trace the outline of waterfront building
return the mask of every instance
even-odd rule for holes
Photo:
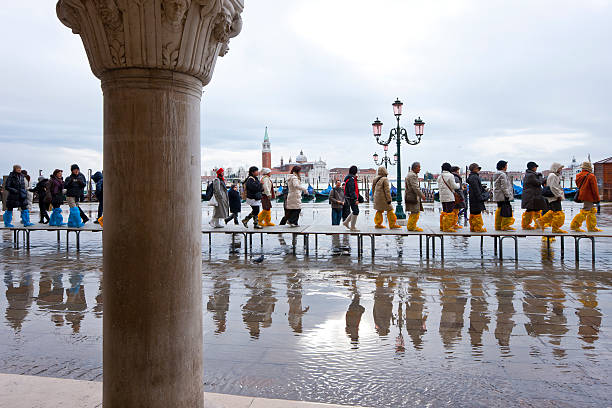
[[[612,201],[612,156],[594,163],[594,172],[597,178],[599,185],[599,190],[603,201]]]

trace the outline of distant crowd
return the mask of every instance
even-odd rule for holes
[[[443,162],[437,182],[442,209],[439,222],[441,232],[455,232],[462,228],[458,221],[460,211],[466,211],[469,207],[469,223],[471,232],[486,232],[482,216],[486,203],[492,198],[496,205],[494,228],[499,231],[513,231],[515,222],[511,203],[514,199],[514,188],[507,174],[508,162],[501,159],[497,164],[492,191],[485,188],[479,174],[482,168],[476,163],[471,163],[465,184],[460,175],[460,167]],[[242,190],[236,183],[227,188],[222,167],[216,171],[217,176],[211,184],[210,203],[214,208],[210,223],[213,228],[221,228],[232,220],[238,226],[243,199],[251,208],[251,212],[241,221],[245,228],[252,219],[255,230],[275,225],[271,220],[272,199],[276,196],[270,177],[271,169],[254,167],[249,168],[248,176],[242,183]],[[538,171],[539,165],[534,162],[528,162],[524,175],[521,207],[525,210],[522,216],[521,227],[525,230],[552,228],[553,233],[567,233],[562,228],[566,221],[562,206],[565,196],[561,183],[562,164],[556,163],[551,164],[549,176],[545,178]],[[356,166],[351,166],[343,182],[338,180],[328,196],[332,210],[331,225],[344,225],[347,229],[355,231],[359,210],[359,205],[363,200],[359,191]],[[601,200],[591,162],[584,162],[576,179],[577,191],[574,200],[583,204],[582,210],[573,219],[569,227],[574,231],[583,232],[582,225],[586,221],[587,231],[598,232],[595,204]],[[391,187],[386,167],[380,167],[372,184],[373,206],[375,210],[374,223],[376,228],[386,228],[383,217],[386,212],[389,229],[400,229],[392,203]],[[284,214],[279,224],[297,228],[301,210],[302,196],[308,190],[301,184],[301,166],[294,166],[288,176],[286,186],[282,189]],[[414,162],[405,178],[405,209],[408,214],[407,227],[408,231],[423,231],[417,225],[425,196],[419,184],[420,163]]]
[[[14,165],[12,170],[2,188],[3,223],[5,227],[13,227],[13,210],[18,208],[21,212],[21,223],[25,226],[35,225],[30,219],[30,214],[34,200],[34,193],[37,193],[40,218],[39,223],[54,226],[66,226],[77,228],[81,227],[90,220],[78,204],[84,200],[84,192],[87,182],[78,165],[73,164],[69,175],[64,179],[62,169],[55,169],[48,179],[43,176],[38,177],[37,184],[33,186],[30,175],[18,165]],[[91,177],[96,186],[94,194],[98,202],[98,216],[94,223],[103,223],[103,174],[98,171]],[[61,207],[66,200],[70,210],[67,224],[63,222],[62,211]]]

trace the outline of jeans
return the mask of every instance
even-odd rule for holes
[[[342,222],[343,209],[341,208],[332,208],[332,225],[340,225],[341,220]]]
[[[99,201],[98,208],[98,214],[97,218],[99,219],[103,214],[103,198],[98,198],[98,203]]]

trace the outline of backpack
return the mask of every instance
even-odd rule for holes
[[[207,186],[204,198],[204,201],[209,201],[212,197],[214,192],[213,189],[213,182],[210,182]]]

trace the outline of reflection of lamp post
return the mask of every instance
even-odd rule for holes
[[[379,163],[379,160],[378,162],[379,156],[376,152],[373,156],[374,161],[377,166],[379,166],[384,165],[386,169],[389,165],[395,165],[397,162],[397,153],[393,155],[393,160],[387,156],[388,149],[388,145],[384,145],[384,156]]]
[[[396,215],[398,219],[405,219],[406,217],[402,206],[401,183],[401,154],[400,149],[402,139],[410,145],[416,145],[420,143],[425,123],[419,118],[414,121],[416,140],[410,140],[405,129],[400,126],[400,117],[402,113],[402,108],[403,104],[398,98],[392,105],[397,121],[397,127],[392,129],[391,129],[388,140],[379,140],[382,133],[382,127],[383,123],[377,118],[372,124],[374,135],[378,144],[387,147],[394,138],[396,140],[397,152],[395,156],[397,168],[397,198]],[[375,155],[375,160],[377,159],[377,155]]]

